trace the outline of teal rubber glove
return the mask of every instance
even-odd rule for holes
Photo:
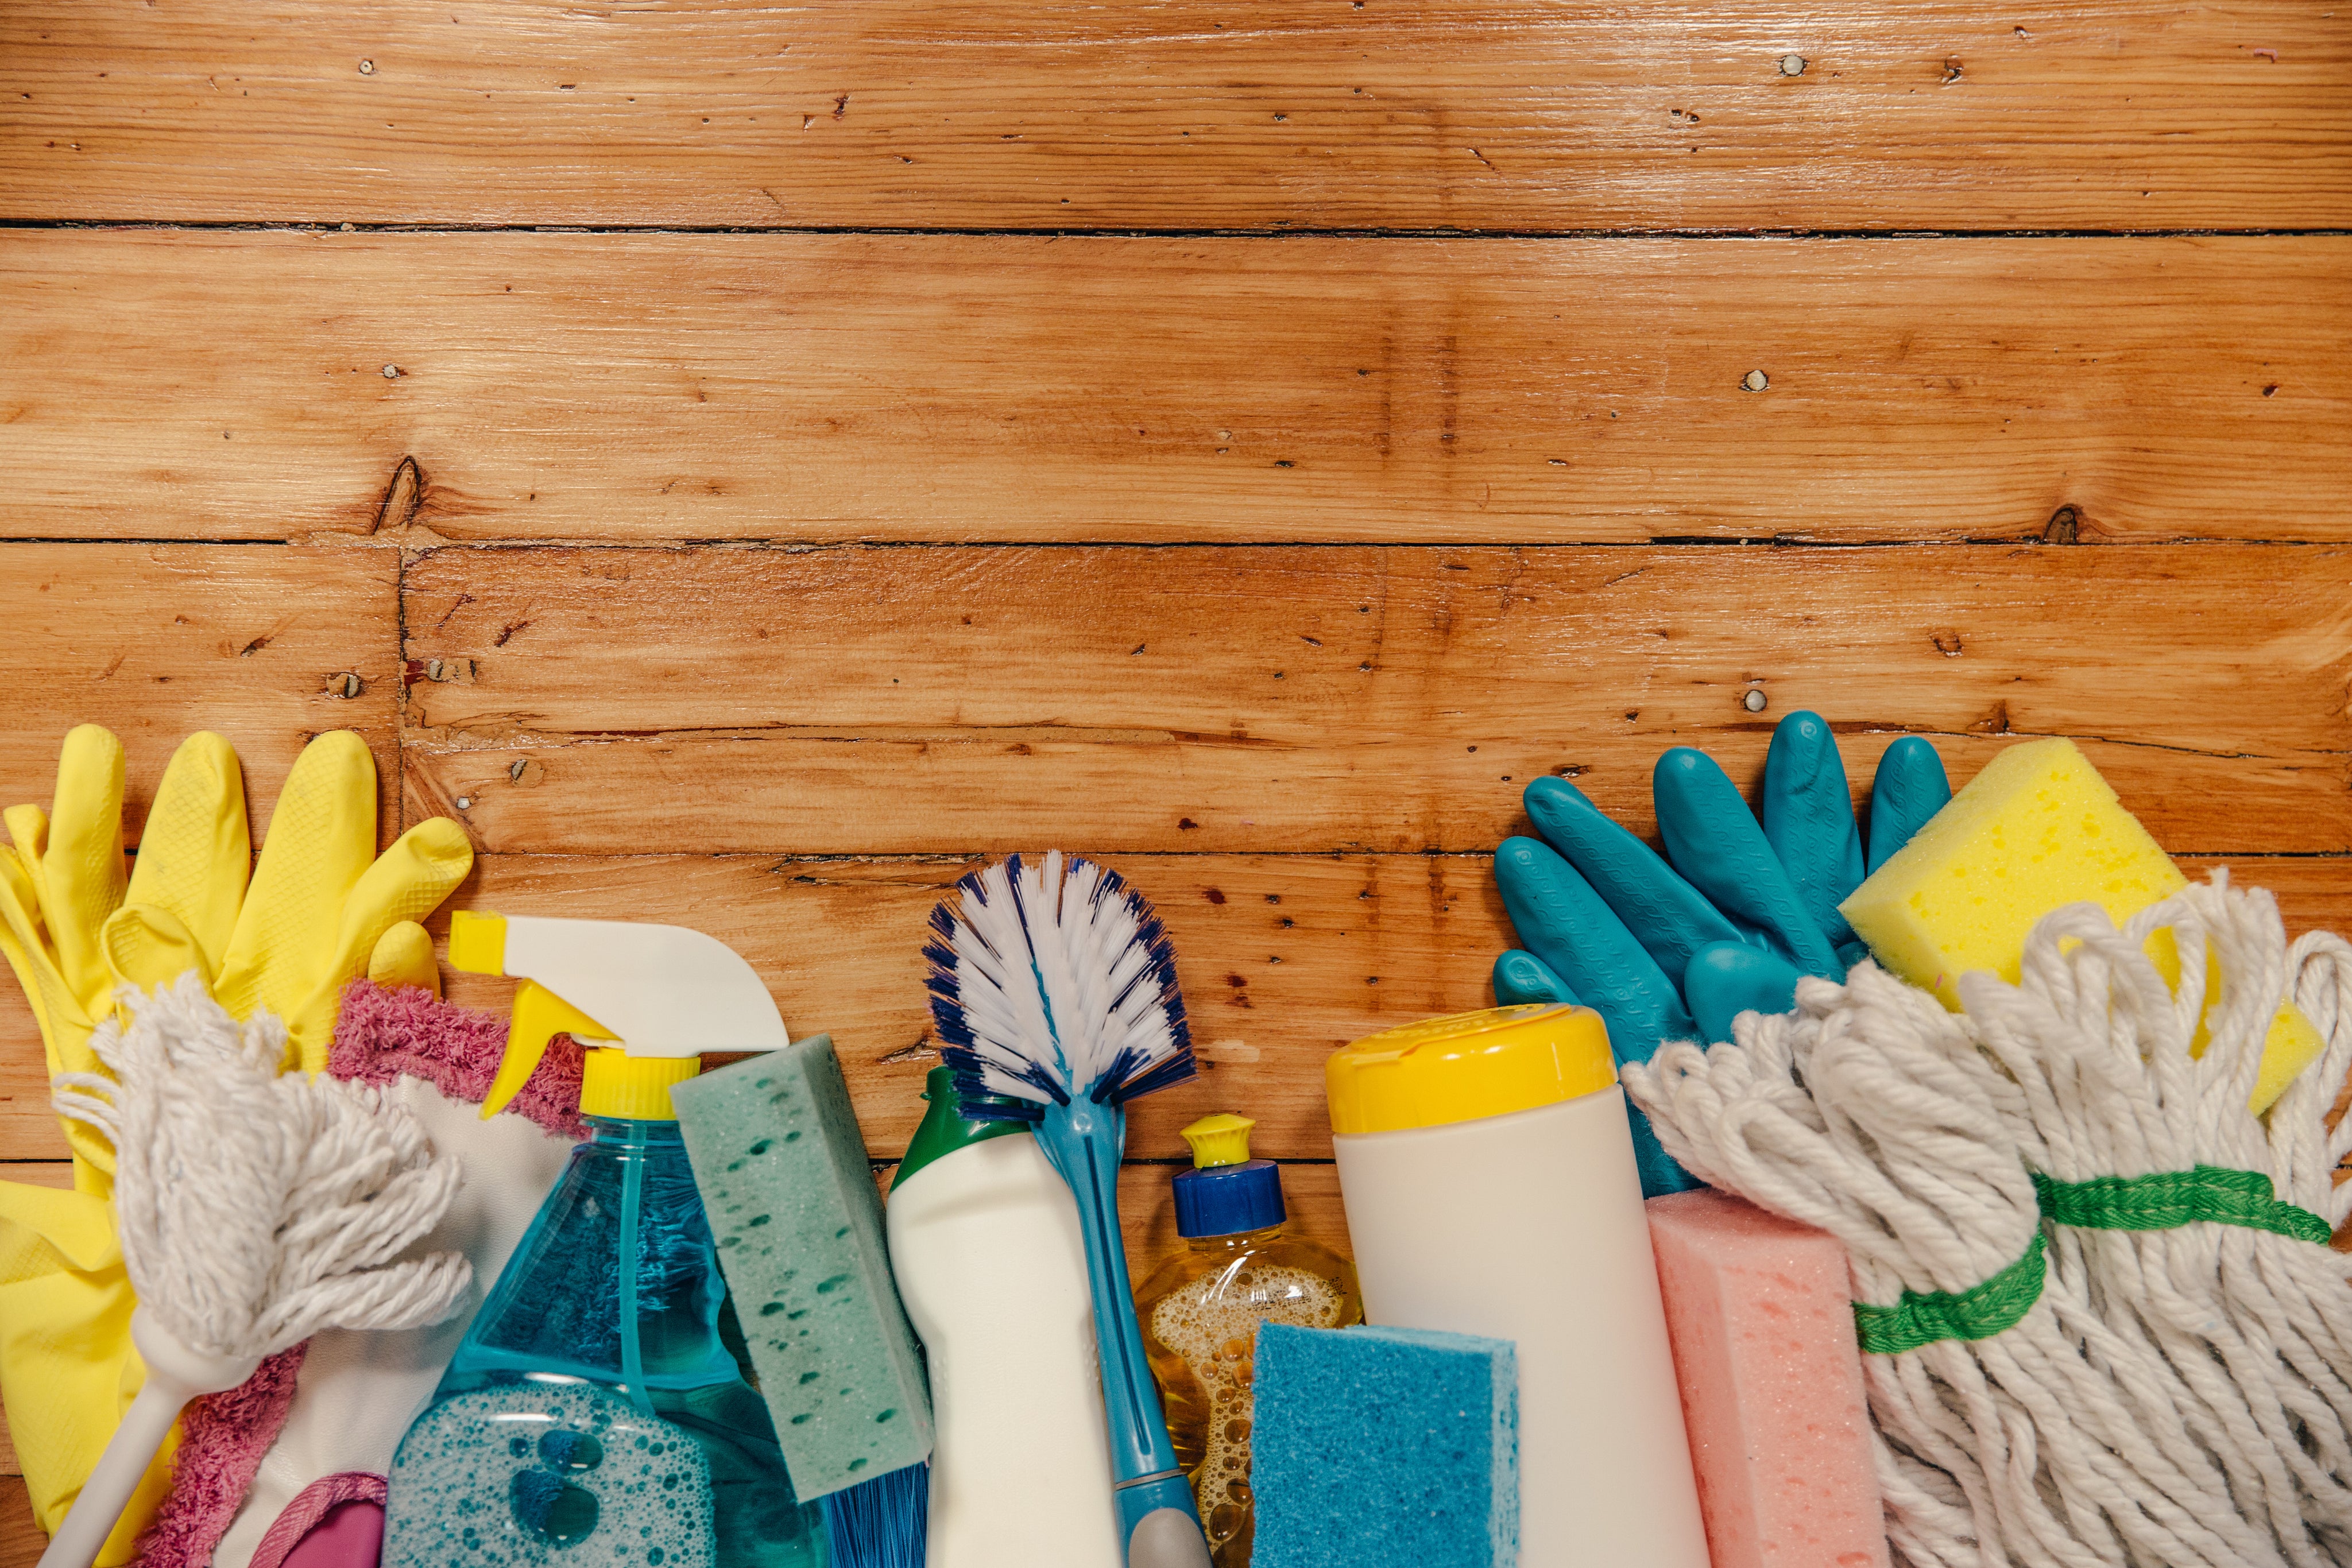
[[[1496,851],[1496,878],[1522,948],[1502,954],[1493,970],[1496,1002],[1582,1002],[1603,1015],[1618,1061],[1646,1060],[1668,1039],[1726,1040],[1739,1011],[1786,1012],[1803,974],[1839,979],[1864,950],[1836,906],[1950,798],[1949,784],[1932,746],[1916,736],[1901,738],[1885,754],[1874,780],[1868,846],[1855,823],[1844,767],[1826,721],[1802,711],[1778,725],[1767,760],[1759,819],[1713,759],[1688,747],[1666,751],[1654,769],[1654,800],[1667,859],[1602,814],[1571,782],[1547,776],[1527,788],[1525,806],[1542,840],[1514,836]],[[1699,1185],[1664,1153],[1641,1112],[1628,1105],[1645,1197]]]

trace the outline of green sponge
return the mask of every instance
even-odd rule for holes
[[[817,1036],[674,1085],[671,1097],[738,1317],[795,1492],[804,1502],[926,1459],[932,1447],[933,1427],[923,1364],[889,1270],[882,1209],[867,1155],[829,1036]]]

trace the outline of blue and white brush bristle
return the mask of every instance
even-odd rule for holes
[[[960,881],[961,909],[950,899],[933,912],[929,988],[937,1032],[962,1093],[1009,1097],[1011,1103],[966,1103],[968,1116],[1037,1122],[1049,1105],[1086,1099],[1113,1106],[1193,1077],[1197,1071],[1167,934],[1147,901],[1108,867],[1053,852],[1040,864],[1017,855]]]
[[[827,1530],[830,1568],[923,1568],[927,1558],[929,1465],[925,1463],[903,1468],[823,1497],[820,1500]]]

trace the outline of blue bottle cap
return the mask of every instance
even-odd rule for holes
[[[1227,1235],[1264,1229],[1284,1223],[1286,1218],[1278,1166],[1271,1160],[1255,1159],[1246,1162],[1181,1172],[1173,1180],[1178,1232],[1186,1239]]]

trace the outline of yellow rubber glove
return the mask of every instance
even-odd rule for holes
[[[144,1376],[127,1333],[133,1300],[115,1239],[110,1203],[113,1150],[94,1129],[66,1124],[76,1183],[70,1193],[0,1182],[0,1392],[37,1520],[46,1530],[57,1527]],[[69,733],[61,749],[51,813],[27,804],[4,813],[12,845],[0,852],[0,945],[37,1015],[49,1073],[100,1070],[89,1043],[97,1023],[110,1013],[113,981],[99,941],[103,923],[126,895],[121,813],[125,764],[119,741],[99,726],[82,726]],[[167,1443],[97,1561],[109,1565],[127,1561],[139,1531],[169,1490],[171,1443]]]
[[[240,769],[234,750],[217,735],[191,736],[165,770],[129,883],[121,875],[121,747],[106,730],[85,725],[67,737],[52,818],[29,806],[5,813],[16,852],[0,854],[0,941],[41,1022],[50,1071],[98,1070],[88,1041],[118,982],[151,987],[198,967],[226,1009],[241,1019],[266,1007],[288,1020],[290,1059],[315,1071],[325,1065],[341,988],[363,971],[386,983],[438,984],[429,942],[415,921],[441,902],[470,869],[471,850],[456,823],[438,819],[414,829],[374,862],[376,780],[372,757],[355,734],[331,731],[307,747],[283,789],[258,868],[253,870]],[[114,1239],[109,1206],[112,1150],[78,1124],[67,1124],[77,1167],[74,1194],[0,1183],[0,1385],[37,1519],[48,1530],[61,1521],[144,1376],[127,1333],[132,1297]],[[98,1561],[121,1563],[169,1486],[168,1444]]]
[[[148,860],[159,824],[152,817],[126,901],[104,925],[102,944],[111,974],[145,989],[197,967],[223,1009],[240,1020],[269,1009],[289,1025],[288,1062],[314,1073],[326,1068],[341,992],[364,973],[389,983],[431,983],[430,944],[416,923],[438,905],[471,869],[471,845],[456,821],[437,817],[411,829],[380,857],[374,856],[377,780],[373,758],[357,734],[338,730],[320,736],[305,749],[287,779],[249,886],[242,879],[246,834],[240,794],[191,802],[165,824],[161,862],[151,879]],[[226,747],[215,737],[196,737],[181,749],[184,757],[201,741]]]
[[[123,749],[110,731],[86,724],[69,732],[61,749],[52,814],[28,803],[1,812],[13,845],[0,855],[0,946],[22,986],[41,1030],[48,1073],[102,1071],[88,1043],[97,1025],[111,1013],[114,981],[99,940],[103,923],[124,900],[126,888],[121,814],[124,782]],[[65,1133],[75,1159],[75,1190],[104,1198],[110,1191],[112,1151],[97,1130],[68,1123]]]
[[[130,1319],[135,1301],[116,1240],[110,1202],[88,1194],[0,1181],[0,1395],[37,1522],[53,1533],[143,1382],[144,1368],[129,1342]],[[129,1562],[138,1537],[169,1492],[179,1431],[175,1426],[96,1561],[103,1568]]]

